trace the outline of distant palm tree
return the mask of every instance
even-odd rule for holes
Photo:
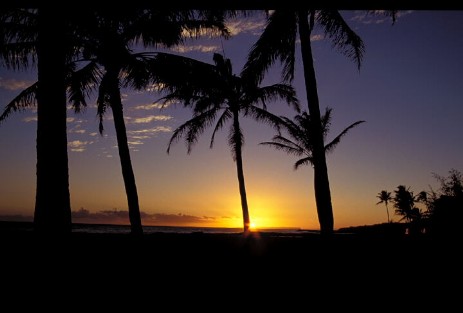
[[[230,60],[217,53],[212,57],[216,65],[209,64],[178,56],[166,54],[158,54],[159,66],[165,68],[164,73],[160,70],[152,70],[160,75],[159,80],[162,90],[169,92],[167,96],[163,97],[164,101],[181,101],[187,106],[193,106],[193,118],[178,127],[174,132],[169,142],[167,152],[170,152],[171,145],[184,136],[190,154],[193,145],[206,128],[215,124],[210,143],[210,148],[213,148],[215,133],[224,127],[227,122],[231,122],[228,140],[236,166],[240,193],[244,228],[244,234],[249,233],[250,221],[245,184],[243,165],[242,152],[244,137],[239,120],[240,115],[249,116],[257,120],[276,125],[275,115],[266,112],[266,102],[278,99],[282,99],[299,110],[298,100],[292,87],[284,84],[278,84],[262,87],[233,74]],[[262,104],[262,108],[258,107],[258,103]]]
[[[389,224],[390,222],[388,206],[388,204],[392,199],[391,194],[392,193],[385,190],[382,190],[382,191],[378,193],[377,197],[380,201],[375,204],[377,204],[384,203],[386,207],[387,211],[387,219]]]
[[[283,116],[279,117],[279,125],[288,132],[289,137],[285,137],[280,133],[272,138],[272,141],[268,142],[262,142],[261,145],[269,145],[274,147],[277,149],[302,158],[296,161],[293,168],[296,170],[302,165],[315,165],[314,153],[315,139],[312,132],[314,120],[313,121],[312,116],[304,112],[295,116],[293,120]],[[365,121],[357,121],[346,128],[324,147],[324,152],[327,153],[331,152],[340,142],[341,138],[347,134],[349,130],[364,122]],[[321,115],[322,134],[325,141],[330,129],[332,109],[326,108],[325,114]],[[315,177],[314,184],[319,183]]]
[[[334,47],[356,62],[359,69],[364,51],[364,45],[361,39],[349,26],[337,10],[328,10],[302,9],[298,11],[282,10],[276,10],[268,14],[268,22],[265,29],[251,50],[241,76],[255,77],[259,83],[263,78],[266,71],[278,60],[283,64],[283,71],[282,75],[285,81],[292,81],[294,77],[295,61],[295,54],[298,32],[302,56],[302,60],[309,113],[312,119],[311,130],[313,145],[312,151],[315,182],[315,196],[319,220],[322,234],[332,235],[334,222],[325,152],[316,78],[311,45],[311,35],[317,23],[324,31],[326,36],[332,39]],[[395,11],[386,11],[395,18]]]
[[[399,185],[395,191],[395,195],[393,199],[394,203],[395,210],[395,214],[403,216],[402,220],[406,220],[408,223],[421,219],[421,213],[419,209],[414,205],[417,201],[412,191],[408,188],[403,185]]]

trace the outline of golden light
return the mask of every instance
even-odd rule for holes
[[[257,229],[256,224],[253,222],[251,222],[249,226],[251,231],[253,231]]]

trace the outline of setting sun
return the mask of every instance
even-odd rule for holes
[[[256,224],[253,222],[251,222],[249,227],[250,227],[251,230],[256,230]]]

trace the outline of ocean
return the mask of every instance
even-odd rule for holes
[[[191,227],[169,226],[143,226],[143,230],[145,234],[160,233],[185,233],[183,234],[192,233],[214,233],[218,234],[222,233],[226,233],[230,234],[235,233],[242,233],[244,228],[229,228],[207,227]],[[76,224],[78,223],[72,225],[72,232],[99,233],[120,233],[118,234],[130,233],[130,226],[128,225],[95,224]],[[297,228],[265,228],[263,229],[258,229],[259,232],[270,232],[290,234],[292,233],[297,234],[304,230]]]
[[[242,233],[244,228],[202,227],[191,227],[169,226],[143,226],[144,234],[163,233],[181,233],[185,234],[192,233],[225,234]],[[130,233],[130,225],[101,224],[72,223],[72,233],[91,233],[126,234]],[[0,231],[10,230],[33,231],[33,222],[5,221],[0,221]],[[318,233],[318,231],[306,230],[298,228],[264,228],[256,230],[259,232],[263,232],[287,234],[298,234],[310,232],[313,233]]]

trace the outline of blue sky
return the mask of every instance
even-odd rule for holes
[[[463,58],[463,11],[401,11],[395,24],[381,16],[366,15],[359,11],[342,11],[343,16],[365,42],[366,50],[360,72],[355,64],[332,48],[330,41],[319,31],[315,31],[312,42],[321,108],[333,107],[333,119],[329,139],[356,120],[367,121],[353,129],[327,158],[335,218],[335,228],[385,222],[387,218],[384,205],[376,205],[376,194],[382,190],[392,191],[401,183],[417,193],[438,186],[433,173],[445,176],[450,169],[463,170],[462,120],[463,116]],[[191,117],[191,112],[180,105],[173,105],[161,110],[156,102],[161,96],[152,90],[141,93],[124,90],[124,107],[133,163],[144,222],[161,225],[219,226],[240,227],[242,222],[236,171],[227,143],[226,128],[217,136],[214,148],[209,150],[210,131],[206,131],[189,156],[182,141],[174,145],[169,156],[165,151],[173,129]],[[257,226],[318,228],[313,189],[313,172],[310,166],[293,171],[294,157],[257,143],[271,139],[275,132],[267,126],[243,118],[243,130],[246,140],[243,158],[251,218]],[[82,114],[68,113],[69,167],[72,210],[84,208],[87,220],[123,221],[124,217],[117,219],[127,208],[111,112],[107,112],[104,137],[98,134],[98,121],[93,100]],[[30,110],[14,114],[0,126],[0,217],[11,219],[11,215],[32,216],[35,198],[35,111]],[[212,63],[212,53],[219,52],[231,59],[235,73],[239,75],[248,52],[265,25],[263,14],[229,22],[233,36],[228,40],[209,38],[188,41],[173,52]],[[23,88],[36,80],[36,71],[12,72],[1,68],[0,73],[0,104],[2,108]],[[299,55],[297,54],[298,65],[294,82],[302,108],[307,108]],[[292,117],[296,113],[283,103],[271,103],[268,108],[271,112]],[[280,82],[279,69],[277,65],[268,74],[263,84]]]

